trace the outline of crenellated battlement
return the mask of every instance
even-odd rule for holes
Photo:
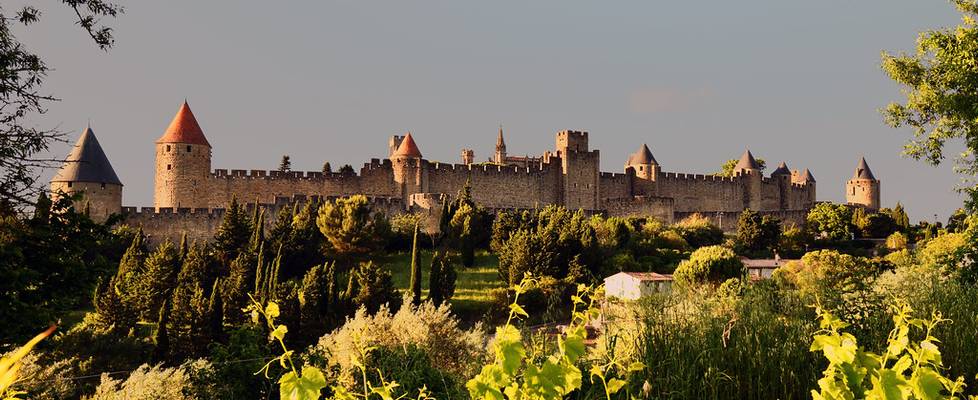
[[[545,163],[535,164],[531,164],[527,166],[505,165],[485,163],[481,164],[460,164],[433,162],[428,164],[432,173],[481,173],[487,175],[521,175],[545,172],[552,168],[550,164]]]
[[[734,182],[738,180],[739,176],[731,177],[727,177],[709,174],[691,174],[671,172],[663,172],[660,176],[661,179],[677,181],[691,181],[714,182]]]
[[[256,179],[279,180],[333,180],[354,179],[360,176],[355,173],[351,174],[347,174],[336,172],[328,173],[324,173],[320,171],[289,171],[269,170],[215,169],[211,174],[212,177],[226,179]]]

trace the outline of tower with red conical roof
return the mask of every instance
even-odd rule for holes
[[[209,207],[207,186],[211,175],[211,147],[186,100],[181,106],[164,133],[156,142],[156,166],[154,200],[154,207],[197,208]]]
[[[392,164],[394,181],[398,188],[400,197],[405,200],[405,204],[410,204],[410,198],[412,194],[425,192],[424,168],[422,168],[422,155],[411,133],[409,131],[400,142],[397,148],[390,157]]]

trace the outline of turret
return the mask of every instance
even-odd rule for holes
[[[498,134],[497,139],[493,161],[498,164],[506,164],[506,159],[507,153],[506,146],[503,135],[503,130],[501,125]]]
[[[474,150],[470,149],[462,149],[461,154],[461,160],[462,164],[466,165],[470,165],[474,163]]]
[[[562,183],[563,190],[562,205],[570,209],[596,210],[599,206],[599,171],[600,159],[599,150],[588,150],[588,133],[584,131],[573,131],[565,130],[557,133],[555,146],[556,154],[561,159],[563,176]]]
[[[734,168],[734,176],[740,178],[744,185],[743,189],[745,193],[743,207],[755,210],[760,210],[762,206],[761,184],[762,180],[761,169],[759,164],[748,148],[744,153]]]
[[[55,198],[61,195],[79,195],[74,204],[74,208],[78,212],[88,211],[91,218],[96,221],[104,221],[108,216],[121,212],[122,202],[122,185],[92,130],[89,126],[81,135],[58,173],[51,181],[51,190]]]
[[[880,181],[875,178],[866,161],[865,158],[861,158],[852,178],[846,183],[846,199],[848,204],[863,207],[870,211],[875,211],[879,210],[881,205],[880,186]]]
[[[408,132],[400,142],[397,149],[390,158],[393,166],[393,176],[395,184],[399,187],[401,197],[404,201],[406,205],[410,206],[411,195],[417,193],[425,192],[424,183],[424,171],[422,167],[422,155],[410,132]]]
[[[777,183],[779,191],[779,209],[786,210],[790,208],[790,195],[792,174],[785,162],[781,162],[778,167],[771,174],[771,179]]]
[[[646,144],[643,144],[637,152],[629,156],[628,160],[625,166],[626,174],[630,168],[634,171],[636,178],[656,181],[658,176],[661,171],[661,168]]]
[[[211,176],[211,148],[186,100],[182,105],[164,133],[156,142],[156,167],[154,201],[154,207],[166,207],[209,208],[211,205],[207,196],[211,191],[208,186]]]

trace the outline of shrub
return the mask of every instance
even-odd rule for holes
[[[463,330],[447,305],[436,307],[430,302],[425,302],[415,308],[408,303],[393,314],[385,306],[373,315],[368,315],[362,308],[338,330],[321,338],[317,344],[308,350],[306,358],[321,366],[338,370],[338,382],[343,385],[352,388],[359,372],[353,362],[364,348],[375,346],[398,348],[413,345],[427,353],[433,367],[447,372],[458,380],[475,373],[474,369],[484,355],[485,334],[479,324],[471,330]]]
[[[745,271],[743,264],[735,253],[728,248],[717,246],[709,246],[698,249],[692,253],[689,259],[681,262],[675,271],[674,278],[677,284],[686,286],[709,282],[719,283],[731,278],[743,276]]]
[[[723,231],[718,227],[712,224],[709,219],[702,215],[697,213],[683,219],[674,226],[682,237],[691,247],[695,248],[718,245],[722,243],[724,239]]]
[[[201,377],[211,372],[213,368],[209,362],[203,360],[199,360],[171,368],[164,368],[159,365],[151,366],[143,364],[124,380],[114,379],[107,375],[103,375],[101,381],[90,400],[155,400],[206,399],[211,397],[210,391],[199,381],[195,381],[195,377]]]
[[[894,232],[887,237],[885,242],[886,248],[893,251],[902,250],[907,249],[908,241],[906,235],[900,232]]]

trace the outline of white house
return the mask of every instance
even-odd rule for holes
[[[673,280],[672,275],[661,274],[649,272],[620,272],[604,279],[605,289],[607,296],[630,300],[636,300],[656,292],[666,291],[670,289]]]

